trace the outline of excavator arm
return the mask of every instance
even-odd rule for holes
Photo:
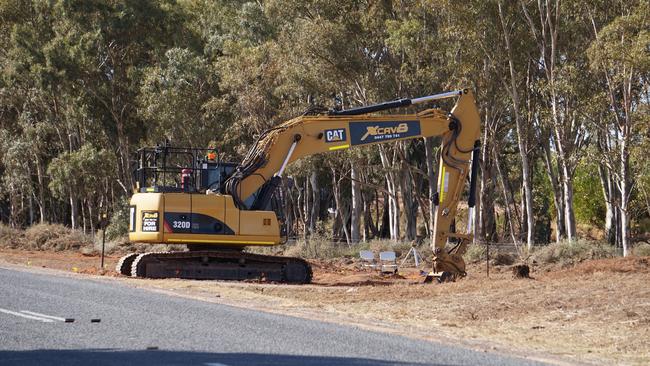
[[[470,227],[474,202],[480,127],[480,119],[472,92],[468,90],[460,90],[414,99],[404,99],[366,107],[331,112],[321,115],[303,115],[268,130],[261,135],[235,172],[226,182],[226,194],[231,195],[240,209],[265,209],[288,164],[309,155],[345,149],[356,146],[363,146],[422,137],[442,136],[442,149],[438,175],[437,209],[434,225],[434,234],[431,245],[434,251],[434,274],[448,273],[453,276],[465,274],[465,266],[462,255],[468,242],[472,239]],[[458,98],[454,107],[448,112],[437,108],[427,109],[416,114],[380,115],[369,113],[452,97]],[[454,233],[457,206],[467,177],[472,166],[469,199],[470,210],[467,234]],[[451,250],[444,249],[450,238],[457,242]],[[255,200],[251,203],[251,197],[257,192]]]

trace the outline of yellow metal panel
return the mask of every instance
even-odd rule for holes
[[[240,211],[240,235],[265,236],[277,236],[279,232],[279,225],[275,213],[271,211]]]
[[[192,205],[191,209],[193,214],[201,214],[209,216],[214,218],[224,223],[225,211],[225,201],[222,195],[213,195],[195,194],[191,194],[192,198]]]
[[[134,216],[135,222],[134,231],[129,232],[129,240],[133,242],[162,242],[163,238],[162,233],[162,229],[163,225],[162,220],[162,211],[164,196],[159,193],[135,193],[130,200],[130,205],[135,209]],[[146,213],[158,213],[158,232],[142,232],[143,222],[143,215]]]
[[[165,212],[175,212],[191,214],[191,195],[187,193],[165,193],[164,206],[163,217]],[[163,237],[166,241],[166,236],[172,234],[168,229],[167,225],[162,225],[164,226],[163,233]]]
[[[165,243],[180,243],[184,244],[188,243],[213,244],[216,246],[230,246],[234,247],[257,246],[270,246],[280,244],[280,237],[277,235],[262,236],[258,235],[217,235],[195,234],[188,235],[188,234],[179,233],[177,234],[169,234],[165,236]]]

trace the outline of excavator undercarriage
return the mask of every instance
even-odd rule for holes
[[[312,271],[310,266],[305,260],[298,258],[263,255],[248,253],[237,250],[217,250],[190,251],[182,252],[178,251],[138,253],[132,253],[121,258],[116,268],[122,275],[145,278],[176,278],[205,280],[209,279],[232,280],[251,280],[301,284],[310,283],[312,276]]]

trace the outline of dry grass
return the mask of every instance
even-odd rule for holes
[[[84,234],[80,231],[76,230],[72,230],[62,225],[54,224],[41,224],[32,226],[25,231],[23,242],[23,246],[28,249],[39,250],[50,250],[55,251],[72,250],[76,250],[93,245],[93,238]]]
[[[79,253],[88,256],[93,256],[101,254],[102,237],[101,230],[93,237],[78,230],[74,230],[59,224],[41,224],[33,225],[25,230],[15,229],[0,223],[0,248],[27,250],[49,251],[53,252],[68,251]],[[132,252],[186,250],[184,245],[169,245],[159,244],[153,245],[128,242],[128,236],[122,236],[105,242],[105,253],[118,255]]]
[[[93,245],[93,239],[79,231],[72,230],[62,225],[56,224],[39,224],[30,227],[26,230],[13,229],[7,226],[0,225],[0,247],[6,248],[32,250],[57,251],[71,250],[76,251]]]
[[[485,261],[486,257],[486,246],[481,244],[470,244],[467,249],[463,257],[467,263],[477,263],[483,261]]]
[[[348,245],[346,242],[335,242],[327,238],[315,235],[307,239],[300,239],[286,244],[282,246],[266,248],[262,247],[252,247],[246,250],[257,253],[279,255],[321,260],[324,259],[358,258],[360,250],[371,250],[377,253],[381,251],[391,250],[395,252],[398,258],[406,256],[414,242],[402,241],[397,242],[382,239]],[[427,258],[431,256],[432,252],[428,244],[421,244],[416,246],[421,256]]]
[[[17,244],[19,240],[23,237],[24,232],[21,230],[12,228],[12,227],[0,223],[0,247],[5,248],[14,248]]]
[[[532,259],[538,263],[547,264],[551,264],[568,265],[578,263],[590,259],[612,258],[615,254],[614,248],[610,245],[604,242],[594,241],[578,240],[576,241],[564,241],[559,243],[555,243],[539,248],[532,253]]]
[[[640,243],[633,247],[633,254],[636,256],[650,256],[650,243]]]

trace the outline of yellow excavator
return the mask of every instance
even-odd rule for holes
[[[339,109],[312,108],[303,115],[263,132],[240,164],[220,162],[212,150],[163,146],[139,149],[134,192],[130,202],[129,240],[133,242],[153,244],[186,244],[188,251],[133,253],[121,258],[117,265],[117,272],[133,277],[244,280],[248,279],[290,283],[310,283],[313,271],[307,261],[297,258],[253,254],[242,250],[249,246],[273,246],[286,243],[287,237],[277,188],[282,184],[282,177],[288,164],[309,155],[413,138],[441,136],[442,144],[438,176],[437,203],[432,243],[434,253],[432,271],[428,278],[451,279],[465,275],[465,264],[462,257],[467,244],[472,238],[470,226],[475,197],[480,129],[480,119],[472,92],[466,89],[411,99],[401,99],[379,104],[343,110]],[[457,98],[455,106],[448,112],[438,108],[430,108],[415,114],[380,114],[376,112],[439,100],[446,98]],[[456,233],[454,228],[457,207],[468,173],[470,177],[468,204],[470,209],[467,234]]]

